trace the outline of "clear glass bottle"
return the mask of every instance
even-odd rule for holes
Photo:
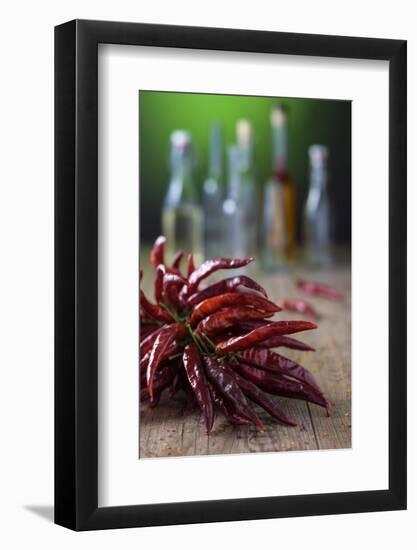
[[[242,119],[237,122],[236,131],[237,142],[239,150],[239,183],[237,191],[241,223],[240,227],[242,235],[241,239],[244,243],[238,256],[245,257],[256,255],[257,233],[257,199],[256,190],[257,184],[255,166],[255,148],[253,127],[247,119]],[[246,269],[250,271],[253,266],[251,265]]]
[[[223,234],[222,229],[222,213],[223,191],[223,167],[222,156],[223,152],[222,143],[222,129],[221,125],[216,123],[211,126],[210,137],[210,146],[209,159],[208,176],[203,185],[204,236],[204,251],[206,259],[218,256],[222,241]]]
[[[193,253],[197,264],[202,261],[203,251],[203,245],[202,210],[199,204],[197,191],[193,179],[193,156],[191,136],[187,131],[177,130],[171,134],[171,153],[170,157],[171,171],[171,178],[167,193],[163,204],[162,221],[163,232],[167,239],[167,260],[171,260],[176,251],[181,250]]]
[[[328,162],[329,152],[327,147],[323,145],[312,145],[309,149],[310,171],[310,181],[308,194],[304,212],[304,239],[306,260],[312,267],[325,267],[331,265],[332,261],[331,248],[332,225],[330,200],[328,194]]]
[[[223,228],[224,238],[222,243],[221,254],[228,257],[238,256],[238,250],[242,251],[245,247],[244,241],[241,234],[241,221],[238,206],[240,179],[240,151],[238,145],[232,145],[228,147],[228,184],[227,195],[223,203],[222,211],[223,215]]]
[[[237,145],[230,146],[228,151],[229,163],[228,186],[227,197],[223,204],[224,228],[224,239],[225,255],[232,257],[245,257],[254,255],[256,251],[256,191],[255,184],[253,134],[251,125],[247,120],[238,121],[237,130]]]
[[[275,106],[271,112],[272,154],[273,171],[271,179],[265,184],[264,193],[262,231],[263,263],[266,269],[271,270],[282,269],[293,259],[296,245],[296,204],[295,185],[288,172],[288,137],[287,112],[283,106]]]

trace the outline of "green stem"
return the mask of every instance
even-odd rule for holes
[[[207,334],[201,333],[201,337],[204,338],[211,348],[212,351],[214,352],[216,348],[216,347],[215,343],[206,335]]]
[[[206,354],[209,353],[209,350],[208,350],[204,341],[202,337],[202,335],[194,333],[195,337],[197,338],[200,343],[201,346]]]
[[[185,325],[189,332],[195,344],[200,352],[201,353],[208,353],[208,351],[204,343],[204,342],[197,333],[193,331],[189,322],[186,322]]]
[[[168,305],[163,302],[160,302],[159,305],[168,312],[171,316],[176,322],[180,322],[180,319],[176,314]]]
[[[209,350],[203,338],[205,338],[214,351],[215,347],[214,343],[207,337],[203,333],[200,335],[196,333],[192,330],[191,326],[188,322],[184,322],[185,320],[177,315],[175,311],[170,308],[166,303],[160,301],[160,306],[168,312],[177,323],[181,323],[185,325],[189,332],[192,339],[200,352],[201,353],[209,354]]]
[[[201,343],[195,334],[190,330],[190,334],[195,344],[200,352],[200,353],[204,351],[200,348],[202,348]]]

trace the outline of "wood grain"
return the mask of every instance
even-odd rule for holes
[[[213,455],[260,452],[349,448],[351,444],[351,299],[350,266],[345,262],[325,272],[307,272],[300,268],[297,272],[275,275],[267,275],[260,273],[251,273],[267,290],[270,296],[277,299],[284,298],[303,297],[315,306],[321,316],[318,330],[305,333],[301,339],[316,348],[316,353],[290,350],[280,351],[309,369],[316,378],[333,406],[332,415],[328,418],[322,408],[297,400],[275,397],[286,413],[298,423],[297,427],[286,427],[278,424],[262,410],[257,408],[258,413],[265,425],[265,433],[252,426],[246,427],[231,426],[220,413],[216,418],[213,430],[209,436],[205,435],[201,416],[198,410],[187,410],[185,400],[179,397],[171,401],[166,395],[155,409],[149,409],[146,404],[140,406],[140,425],[139,429],[140,449],[140,458],[170,456]],[[333,286],[342,292],[344,298],[342,304],[300,294],[294,283],[296,277],[322,281]],[[152,278],[149,268],[144,261],[144,289],[151,298],[153,290],[148,286]],[[283,312],[279,314],[279,319],[303,318],[299,315]]]

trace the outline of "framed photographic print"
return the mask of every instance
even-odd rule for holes
[[[77,20],[55,27],[55,250],[56,260],[55,419],[55,522],[72,529],[81,530],[393,510],[406,508],[406,41]]]

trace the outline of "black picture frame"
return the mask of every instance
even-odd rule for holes
[[[272,518],[406,509],[406,111],[406,41],[212,28],[204,28],[96,21],[74,20],[55,27],[55,523],[76,530],[85,530]],[[98,507],[98,353],[97,349],[98,321],[98,150],[98,45],[107,43],[212,50],[214,56],[216,50],[379,60],[389,61],[389,488],[385,490],[176,503],[110,507]]]

